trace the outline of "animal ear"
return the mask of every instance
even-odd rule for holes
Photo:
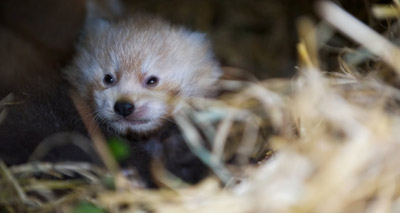
[[[86,12],[84,29],[84,33],[87,32],[101,32],[108,28],[110,25],[110,21],[106,19],[116,17],[116,14],[113,14],[113,12],[107,11],[108,7],[105,6],[94,0],[87,0],[86,3]],[[114,5],[108,5],[110,6],[120,7],[118,0],[116,0]]]
[[[101,18],[96,18],[94,19],[86,19],[85,24],[82,31],[80,33],[78,37],[78,43],[81,43],[88,39],[90,37],[97,34],[101,33],[105,31],[111,26],[111,22],[108,20]]]
[[[108,29],[111,25],[111,23],[109,20],[102,18],[97,18],[93,19],[87,19],[84,28],[84,34],[92,32],[98,33],[103,32]]]
[[[211,41],[208,39],[206,34],[205,33],[195,32],[191,32],[187,37],[189,42],[200,50],[204,51],[211,56],[213,55]]]
[[[203,43],[207,42],[206,35],[205,33],[196,32],[192,32],[189,34],[189,38],[193,41],[201,43]]]

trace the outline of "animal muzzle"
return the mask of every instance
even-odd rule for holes
[[[135,105],[131,103],[124,101],[117,101],[114,106],[114,110],[117,114],[122,116],[125,117],[129,116],[131,114],[135,111]]]

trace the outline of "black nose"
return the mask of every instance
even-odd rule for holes
[[[118,114],[125,117],[129,115],[133,112],[135,108],[133,104],[126,102],[116,102],[114,106],[114,111]]]

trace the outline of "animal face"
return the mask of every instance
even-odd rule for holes
[[[98,24],[100,27],[88,31],[77,49],[77,54],[72,65],[63,72],[71,84],[91,106],[96,118],[103,122],[118,133],[124,134],[128,131],[143,133],[157,129],[178,109],[175,103],[181,98],[196,96],[207,96],[211,93],[220,74],[218,63],[214,60],[209,43],[204,38],[202,34],[190,32],[182,28],[173,27],[161,20],[150,18],[141,18],[123,21],[115,24],[107,23]]]

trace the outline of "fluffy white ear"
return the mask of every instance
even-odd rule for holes
[[[206,34],[205,33],[195,32],[189,32],[188,38],[192,41],[197,42],[195,43],[203,44],[208,42],[206,38]]]
[[[87,19],[85,25],[84,30],[84,34],[91,33],[91,32],[98,33],[103,32],[108,29],[111,25],[110,21],[102,18],[96,18],[94,19]]]
[[[86,19],[85,24],[83,29],[80,33],[77,43],[81,43],[81,44],[89,38],[97,34],[101,34],[101,33],[106,31],[111,26],[111,22],[108,20],[101,18],[96,18],[94,19]]]
[[[116,17],[116,15],[109,12],[109,8],[104,6],[93,0],[87,0],[86,3],[86,14],[84,27],[83,34],[86,34],[92,32],[98,32],[96,33],[102,32],[109,27],[111,23],[108,19],[112,19],[112,18]],[[115,2],[120,2],[116,0]]]

